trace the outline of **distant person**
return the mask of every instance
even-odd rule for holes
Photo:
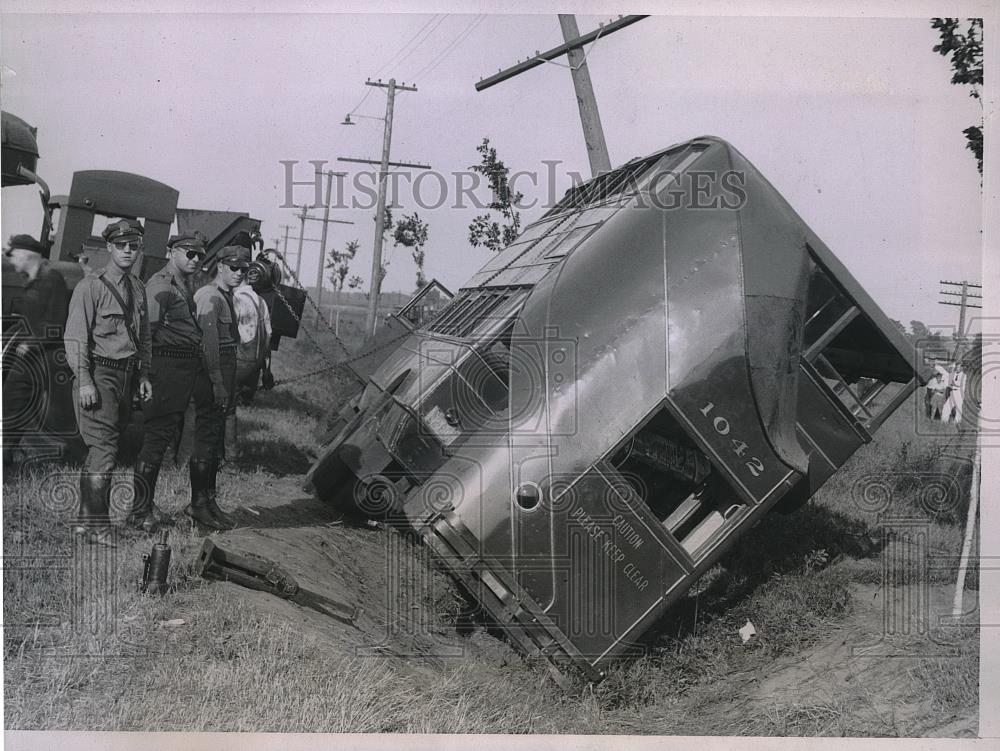
[[[213,282],[198,289],[194,296],[198,320],[203,336],[204,372],[196,379],[194,397],[199,422],[204,428],[197,428],[193,455],[190,461],[191,470],[192,500],[186,512],[198,523],[213,529],[232,529],[236,522],[217,505],[217,475],[225,449],[225,425],[227,414],[234,408],[236,385],[236,353],[239,340],[238,321],[233,300],[233,292],[242,282],[249,263],[250,251],[240,246],[226,246],[217,253],[217,265]]]
[[[134,501],[126,522],[147,532],[152,532],[168,518],[161,513],[158,518],[153,500],[163,457],[182,425],[185,411],[192,397],[197,377],[203,371],[202,352],[202,332],[198,320],[191,281],[205,256],[205,245],[200,236],[185,234],[172,236],[168,242],[170,253],[167,264],[146,283],[152,346],[151,379],[153,386],[153,398],[144,410],[144,432],[142,444],[134,471]],[[200,428],[196,420],[195,431]]]
[[[120,436],[130,419],[134,392],[145,402],[154,395],[149,376],[151,345],[145,288],[131,273],[142,252],[144,228],[137,220],[121,219],[108,225],[102,233],[110,258],[106,267],[92,276],[86,276],[76,285],[70,303],[64,338],[68,363],[75,376],[74,391],[77,397],[77,418],[81,436],[88,449],[80,478],[80,510],[74,534],[86,535],[88,543],[114,547],[109,512],[110,487]]]
[[[4,452],[7,462],[11,459],[9,452],[16,448],[21,439],[40,432],[44,427],[57,391],[56,375],[64,358],[62,337],[69,304],[69,292],[64,276],[49,264],[49,249],[27,234],[11,236],[4,255],[24,279],[23,291],[12,300],[11,313],[19,315],[28,330],[10,341],[12,361],[8,361],[9,373],[3,386],[3,407],[2,412]]]
[[[948,382],[947,397],[942,412],[941,421],[961,423],[963,407],[966,377],[961,362],[956,362],[952,367]]]
[[[947,378],[940,371],[935,373],[928,382],[927,389],[930,399],[928,409],[928,417],[933,420],[941,420],[942,411],[945,403],[948,384]]]

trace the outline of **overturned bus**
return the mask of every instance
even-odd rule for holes
[[[746,158],[725,141],[705,136],[632,162],[575,188],[477,273],[436,317],[404,338],[340,415],[341,426],[307,475],[307,488],[349,512],[404,518],[525,653],[546,656],[559,669],[575,668],[598,681],[613,658],[636,653],[640,638],[737,539],[771,509],[790,511],[807,500],[915,389],[919,379],[912,348],[844,267]]]

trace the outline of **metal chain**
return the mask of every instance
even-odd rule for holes
[[[278,257],[289,276],[295,283],[305,294],[306,300],[314,310],[318,318],[333,335],[336,342],[349,357],[352,353],[337,333],[335,328],[331,325],[315,302],[311,297],[295,273],[279,253]],[[295,320],[299,321],[298,316]]]
[[[273,289],[301,330],[317,350],[322,358],[329,363],[329,367],[306,375],[306,377],[323,372],[331,371],[342,365],[346,365],[349,360],[343,360],[338,363],[328,356],[317,340],[309,332],[307,327],[303,326],[301,318],[295,311],[290,303],[280,290],[280,285],[275,285]],[[304,293],[306,298],[313,306],[335,338],[340,347],[348,357],[352,354],[349,349],[321,315],[295,273],[285,261],[281,254],[275,254],[287,273]],[[276,381],[275,386],[289,383],[300,378],[295,378]]]
[[[304,379],[332,371],[343,366],[346,366],[366,358],[373,354],[396,344],[408,336],[410,332],[403,332],[398,336],[378,346],[364,352],[360,354],[331,365],[308,373],[284,379],[276,380],[274,386],[285,385]]]
[[[281,292],[279,287],[275,286],[274,290],[281,301],[299,326],[299,330],[303,332],[316,349],[324,360],[334,366],[336,366],[336,362],[330,357],[326,353],[313,336],[309,333],[308,329],[301,324],[301,319],[296,314],[290,303]]]
[[[295,382],[301,380],[319,375],[333,371],[339,366],[334,365],[318,369],[318,370],[285,379],[276,379],[272,388],[276,388],[280,386],[284,386]]]
[[[316,340],[302,324],[301,317],[296,314],[291,304],[280,291],[280,285],[275,285],[274,289],[278,297],[310,341],[316,348],[321,356],[329,365],[320,369],[288,378],[276,380],[273,386],[287,385],[294,382],[333,371],[364,359],[375,353],[394,345],[409,335],[407,331],[380,345],[357,355],[352,355],[350,350],[329,323],[294,272],[288,265],[280,254],[276,254],[290,277],[304,293],[305,297],[316,313],[318,318],[334,336],[335,340],[347,357],[337,362],[333,361],[324,351]],[[351,369],[353,374],[358,377],[357,373]]]

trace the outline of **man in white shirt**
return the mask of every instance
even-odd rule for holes
[[[941,421],[961,423],[963,406],[966,377],[961,363],[955,363],[949,376],[947,397],[942,412]]]
[[[265,301],[253,290],[250,278],[234,291],[234,304],[238,318],[240,341],[237,351],[237,373],[238,393],[241,404],[249,404],[253,397],[257,388],[262,370],[268,371],[270,362],[270,339],[272,330],[269,311]]]

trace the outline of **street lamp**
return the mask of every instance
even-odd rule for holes
[[[348,125],[352,126],[358,124],[351,120],[352,114],[354,118],[358,118],[376,120],[384,123],[386,119],[382,117],[361,115],[361,114],[350,113],[345,116],[345,120],[339,125]]]

